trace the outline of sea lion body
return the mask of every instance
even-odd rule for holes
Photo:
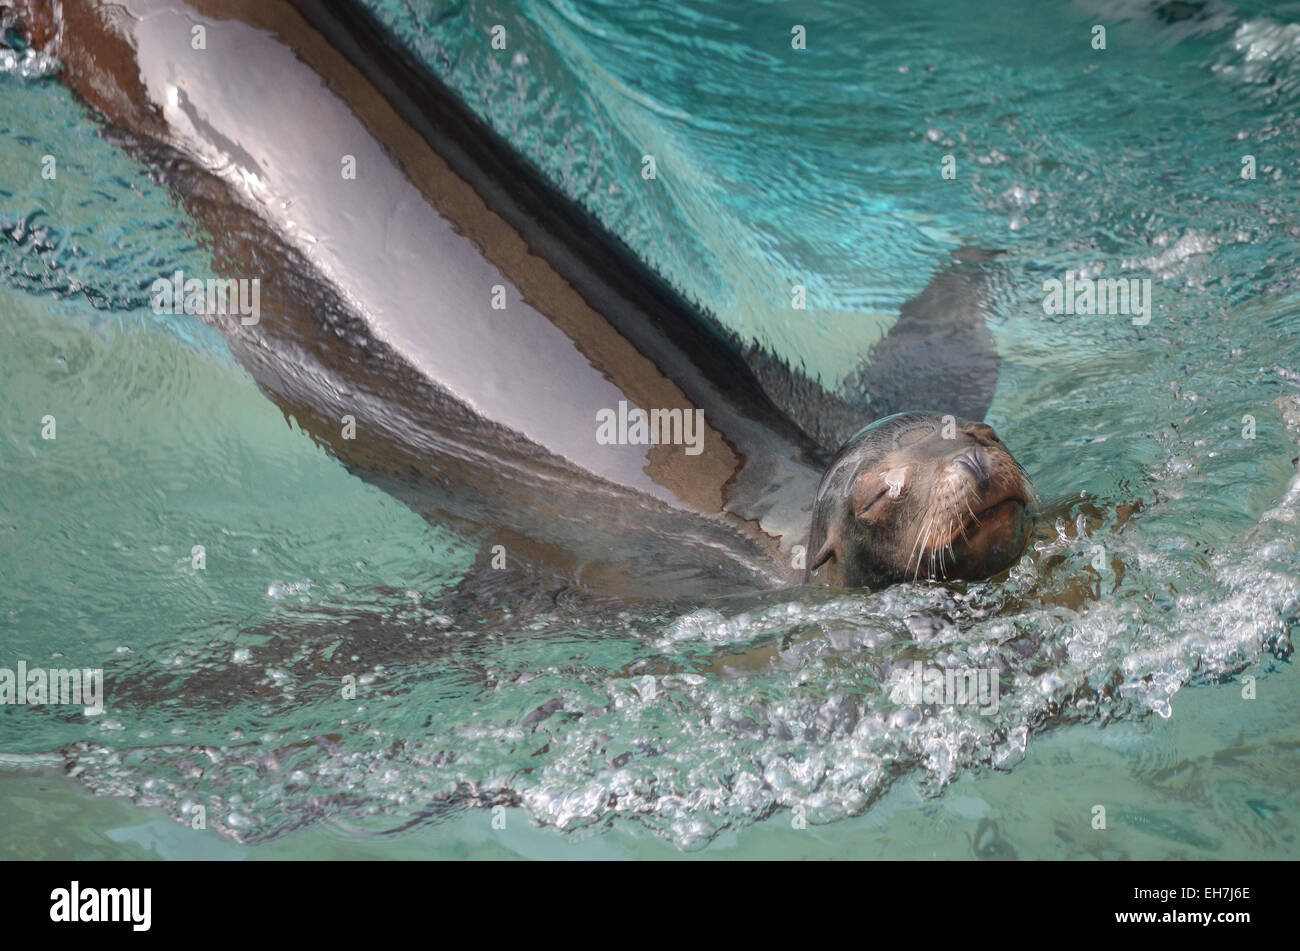
[[[138,0],[63,0],[60,23],[50,26],[48,4],[21,3],[32,36],[48,36],[64,66],[63,81],[115,126],[122,143],[174,188],[192,216],[209,232],[216,266],[224,278],[260,280],[262,313],[256,323],[209,313],[264,392],[343,463],[437,522],[529,563],[629,597],[719,593],[800,582],[815,490],[825,462],[843,436],[913,396],[940,366],[889,374],[890,393],[869,401],[830,394],[765,354],[753,354],[687,304],[610,235],[528,166],[355,4]],[[945,268],[878,347],[884,367],[923,335],[955,341],[948,358],[971,370],[951,410],[982,417],[996,378],[996,357],[983,322],[979,263]],[[636,412],[657,423],[649,440]]]

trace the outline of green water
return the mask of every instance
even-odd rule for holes
[[[0,853],[7,857],[658,856],[1295,857],[1298,685],[1288,658],[1300,603],[1295,464],[1300,438],[1300,279],[1296,251],[1300,11],[1233,10],[1196,24],[1158,25],[1131,8],[1112,22],[1110,56],[1099,60],[1085,39],[1096,14],[1084,5],[800,8],[812,38],[806,61],[789,59],[789,10],[781,5],[462,4],[416,18],[380,6],[404,37],[542,168],[718,318],[836,382],[951,248],[969,239],[1008,249],[996,275],[993,327],[1004,363],[991,420],[1047,496],[1090,491],[1110,514],[1080,537],[1047,538],[1002,582],[953,591],[916,585],[848,596],[805,592],[652,611],[595,610],[545,597],[472,616],[448,611],[439,596],[460,581],[475,552],[345,470],[262,396],[216,334],[190,320],[149,314],[145,293],[155,277],[209,267],[201,233],[44,70],[7,63],[0,88],[0,665],[103,667],[107,711],[89,718],[76,707],[0,707]],[[899,666],[912,661],[1005,668],[1002,704],[992,717],[949,706],[911,715],[890,697]],[[1153,279],[1152,322],[1043,315],[1041,281],[1073,270]],[[796,322],[778,301],[799,276],[812,288],[809,316]],[[486,30],[501,19],[525,46],[494,56]],[[661,189],[638,190],[641,151],[661,156]],[[960,158],[955,182],[936,174],[946,152]],[[1238,176],[1247,149],[1261,166],[1255,182]],[[1130,501],[1143,508],[1123,527],[1113,513]],[[45,154],[57,158],[57,178],[41,177]]]
[[[900,857],[982,860],[1006,859],[1095,859],[1294,858],[1300,834],[1298,797],[1293,780],[1300,765],[1294,725],[1300,712],[1294,669],[1263,674],[1254,701],[1243,700],[1238,684],[1185,691],[1174,717],[1106,727],[1075,726],[1040,736],[1016,770],[959,779],[938,798],[926,797],[910,784],[897,785],[866,814],[829,825],[795,829],[785,814],[719,836],[706,851],[685,854],[660,838],[626,826],[597,837],[564,836],[538,826],[519,809],[509,809],[495,825],[491,813],[477,809],[460,809],[440,821],[394,835],[366,835],[354,827],[322,823],[262,844],[245,847],[176,823],[167,813],[85,793],[57,775],[0,773],[0,822],[15,832],[0,842],[0,858],[119,859],[202,858],[221,860],[295,859],[560,858],[866,859]],[[1094,806],[1106,806],[1106,828],[1094,828]]]

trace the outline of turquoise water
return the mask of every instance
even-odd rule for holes
[[[38,62],[7,60],[0,81],[0,664],[103,666],[109,679],[105,714],[0,706],[4,827],[29,830],[0,844],[6,855],[673,855],[1133,857],[1295,855],[1297,679],[1287,659],[1300,604],[1295,467],[1300,430],[1300,269],[1296,266],[1300,5],[1206,6],[1202,18],[1169,24],[1140,4],[670,4],[470,3],[375,8],[484,117],[689,296],[721,320],[836,385],[951,250],[969,241],[1006,249],[996,275],[993,328],[1004,365],[990,419],[1047,496],[1092,492],[1104,513],[1077,536],[1049,531],[1006,581],[957,589],[909,586],[847,596],[799,591],[643,613],[567,605],[547,597],[475,616],[448,613],[439,596],[462,578],[474,551],[345,471],[262,396],[213,331],[145,308],[155,277],[210,268],[203,236]],[[914,661],[1003,668],[1006,693],[995,715],[942,706],[917,714],[890,699],[898,667]],[[1153,318],[1044,316],[1041,281],[1071,272],[1152,279]],[[789,284],[809,287],[809,311],[788,309]],[[341,699],[339,673],[359,676],[357,698]],[[790,50],[791,24],[807,26],[808,49]],[[1109,25],[1106,51],[1088,45],[1095,22]],[[658,178],[640,178],[642,155],[656,156]],[[490,48],[493,25],[506,26],[507,50]],[[1244,154],[1257,157],[1256,179],[1240,178]],[[1106,806],[1108,829],[1091,828],[1094,806]],[[45,154],[58,161],[57,179],[40,176]],[[201,804],[208,829],[189,829]]]

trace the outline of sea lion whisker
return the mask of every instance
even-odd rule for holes
[[[920,576],[920,562],[926,555],[926,538],[930,531],[930,517],[927,513],[926,519],[920,525],[920,530],[917,534],[917,568],[913,577],[913,581]]]
[[[975,515],[970,504],[969,499],[965,499],[964,504],[970,517],[970,521],[962,520],[959,524],[959,529],[962,539],[967,541],[971,540],[968,531],[971,526],[972,521],[976,527],[979,525],[979,520]]]
[[[910,566],[914,556],[918,557],[918,573],[919,571],[919,559],[918,550],[921,540],[922,534],[918,532],[913,548],[909,554],[908,558],[904,566],[904,575]]]
[[[946,563],[948,555],[951,551],[953,522],[950,515],[943,537],[949,539],[936,548],[937,574],[940,580],[946,579],[947,575],[947,567]]]
[[[916,559],[916,566],[913,572],[913,581],[915,581],[919,575],[920,561],[922,549],[921,544],[924,528],[924,524],[921,531],[918,531],[914,545],[913,553]],[[905,572],[911,566],[912,560],[911,554],[904,568]]]
[[[943,548],[939,561],[940,574],[943,579],[947,579],[947,556],[951,553],[952,545],[952,529],[953,521],[950,517],[946,534],[950,540]]]
[[[927,580],[932,579],[934,574],[934,538],[937,537],[937,513],[932,514],[929,521],[923,548],[928,560]]]
[[[918,534],[917,540],[919,547],[917,554],[916,566],[913,575],[913,582],[919,581],[919,574],[921,566],[921,562],[926,550],[926,538],[929,532],[929,526],[933,516],[927,515],[927,520],[923,522],[921,530]]]
[[[934,534],[937,540],[937,516],[931,518],[931,533],[927,534],[928,564],[927,580],[933,580],[935,575],[935,556],[937,549],[934,543],[929,539],[929,534]]]

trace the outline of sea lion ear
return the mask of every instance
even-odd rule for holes
[[[832,539],[827,539],[826,541],[810,563],[808,569],[809,572],[815,571],[828,561],[834,553],[834,545]]]

